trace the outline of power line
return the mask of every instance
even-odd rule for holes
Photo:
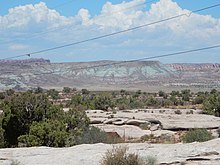
[[[57,5],[51,8],[56,9],[66,5],[74,2],[75,1],[72,0],[65,2]]]
[[[28,36],[27,35],[28,39],[34,38],[41,37],[41,35],[49,33],[56,32],[56,31],[65,29],[73,27],[74,25],[71,24],[71,25],[59,27],[52,28],[48,29],[45,31],[38,32],[33,34],[34,35]],[[125,8],[121,10],[111,13],[112,14],[121,13],[119,12],[125,11],[129,9],[135,8],[141,6],[151,3],[155,1],[158,1],[156,0],[151,0],[153,1],[149,1],[142,3],[132,6],[128,7],[129,8]],[[11,40],[7,42],[4,42],[0,43],[0,45],[13,43],[13,42],[21,39],[13,39],[15,40]],[[112,15],[101,15],[98,17],[109,17]],[[82,28],[80,26],[79,28],[75,28],[71,30],[77,30]],[[66,3],[60,4],[63,5],[64,5],[68,3],[67,1]],[[89,19],[88,21],[84,21],[87,23],[89,23]],[[56,5],[55,8],[57,8]],[[58,7],[60,6],[59,4]]]
[[[84,69],[89,69],[108,66],[115,65],[117,65],[125,63],[130,63],[135,62],[148,60],[160,58],[174,56],[186,54],[190,53],[203,51],[208,50],[219,48],[220,48],[220,43],[219,45],[215,45],[207,47],[205,47],[194,49],[182,51],[180,51],[172,53],[165,54],[154,56],[141,58],[127,61],[112,62],[112,63],[107,62],[106,64],[102,64],[91,66],[75,68],[70,69],[72,68],[68,68],[67,67],[67,71],[69,69],[69,70],[71,69],[71,71],[83,70]],[[57,73],[61,73],[64,71],[50,71],[52,72],[38,73],[33,75],[41,75]]]
[[[145,24],[131,28],[125,29],[127,30],[122,30],[120,31],[107,34],[96,37],[91,38],[84,40],[71,43],[55,47],[50,48],[37,51],[31,52],[31,53],[19,55],[10,57],[1,60],[15,59],[14,58],[29,56],[36,54],[37,54],[54,50],[60,49],[66,47],[67,47],[84,43],[100,39],[116,35],[127,32],[139,29],[145,27],[153,25],[164,22],[178,18],[185,16],[189,16],[186,14],[181,14],[179,15],[178,15],[164,19],[157,21]],[[219,4],[217,4],[203,8],[196,10],[193,11],[189,14],[193,13],[196,13],[202,11],[213,8],[220,6],[220,2]]]

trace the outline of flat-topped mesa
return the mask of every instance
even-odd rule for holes
[[[84,65],[87,66],[95,66],[99,65],[104,67],[114,66],[119,67],[132,67],[149,66],[154,66],[163,65],[158,61],[134,61],[136,60],[132,61],[120,61],[104,60],[100,60],[102,61],[97,61],[81,62],[75,62],[59,63],[62,64],[68,64],[84,66]]]
[[[177,63],[175,64],[167,64],[167,66],[172,68],[176,70],[185,71],[196,71],[205,70],[216,69],[220,69],[220,64],[216,63],[215,64],[207,63],[197,64],[193,64],[179,63],[179,64]]]
[[[44,64],[50,63],[50,60],[41,58],[30,58],[32,59],[17,60],[0,60],[0,64],[26,64],[41,63],[46,63]]]

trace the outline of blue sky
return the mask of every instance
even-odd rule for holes
[[[20,1],[12,0],[1,0],[0,3],[0,15],[4,15],[7,14],[9,9],[20,5],[32,4],[36,4],[40,2],[45,2],[49,8],[54,9],[54,8],[63,15],[67,16],[71,16],[76,14],[81,8],[85,8],[89,10],[92,15],[97,15],[101,11],[102,7],[106,2],[105,0],[66,0],[62,2],[59,1],[61,0],[30,0],[19,0]],[[182,8],[186,8],[187,9],[192,10],[206,6],[219,3],[219,0],[214,0],[210,1],[204,0],[175,0]],[[219,7],[214,9],[208,10],[203,12],[203,14],[210,14],[214,17],[216,18],[220,18],[220,11]],[[129,2],[130,0],[108,0],[114,4],[122,3],[123,1],[125,2]],[[148,10],[150,5],[151,4],[158,1],[159,0],[156,0],[146,5]]]
[[[41,1],[37,0],[21,0],[17,1],[13,0],[2,0],[0,3],[0,59],[41,50],[66,44],[130,28],[185,13],[219,3],[219,0],[214,0],[210,1],[204,0],[172,0],[156,0],[150,3],[144,0],[128,0],[124,1],[118,0],[112,0],[108,1],[98,0],[94,1],[88,0],[67,0],[60,2],[60,0],[45,0]],[[85,61],[104,60],[128,60],[158,55],[220,44],[220,7],[216,7],[190,16],[189,18],[185,17],[175,20],[112,37],[61,49],[44,53],[33,55],[34,58],[45,58],[55,62]],[[189,54],[182,56],[157,59],[165,63],[182,62],[193,62],[197,63],[204,62],[220,63],[219,49]],[[142,6],[137,5],[147,2]]]

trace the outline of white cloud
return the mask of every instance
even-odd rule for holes
[[[80,9],[77,15],[69,17],[62,16],[55,10],[51,10],[43,2],[33,5],[20,6],[10,9],[8,14],[4,16],[0,16],[0,35],[3,37],[0,40],[4,41],[3,38],[7,41],[16,38],[23,38],[21,45],[13,44],[10,48],[14,50],[20,50],[26,48],[21,46],[29,43],[31,39],[31,35],[36,32],[51,30],[54,32],[42,34],[42,38],[34,40],[30,43],[34,45],[36,49],[42,49],[42,47],[51,47],[54,45],[73,42],[125,29],[161,20],[181,14],[186,14],[186,15],[177,19],[153,25],[131,32],[96,41],[96,44],[92,43],[87,43],[86,48],[83,52],[84,54],[93,52],[98,57],[103,57],[103,52],[106,51],[106,58],[112,57],[112,53],[118,52],[113,48],[116,48],[120,54],[124,54],[135,53],[135,56],[139,57],[146,55],[146,51],[154,55],[158,51],[178,50],[176,48],[186,49],[192,47],[201,47],[204,45],[211,45],[220,42],[220,20],[207,15],[202,15],[197,13],[193,13],[189,16],[190,11],[182,8],[176,3],[171,0],[163,0],[151,5],[150,10],[146,11],[142,5],[147,0],[135,0],[128,2],[123,2],[120,4],[112,4],[110,1],[105,3],[99,15],[92,17],[87,9]],[[75,50],[67,53],[70,54],[79,53],[83,49]],[[61,28],[58,30],[53,31],[53,28]],[[99,47],[99,49],[94,49],[94,45]],[[118,54],[114,56],[118,59]],[[88,51],[91,47],[92,51]],[[71,49],[66,50],[71,51]]]
[[[134,21],[139,19],[143,13],[141,10],[144,6],[140,6],[146,1],[144,0],[134,0],[130,2],[124,2],[120,4],[113,5],[112,3],[108,2],[104,5],[102,9],[101,14],[94,18],[94,24],[95,24],[103,28],[123,29],[126,29],[130,27],[134,24]]]
[[[0,21],[2,26],[1,27],[5,29],[16,29],[21,30],[26,29],[24,30],[30,29],[36,26],[38,28],[42,28],[55,27],[65,25],[72,21],[65,17],[60,15],[57,11],[47,8],[46,4],[42,2],[39,3],[34,5],[31,5],[33,4],[22,6],[18,6],[14,8],[9,9],[9,11],[7,15],[3,16],[0,17]]]
[[[14,50],[24,50],[30,47],[28,45],[20,44],[13,44],[9,46],[9,49]]]

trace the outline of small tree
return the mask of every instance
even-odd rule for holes
[[[216,115],[214,116],[220,117],[220,93],[213,93],[215,94],[210,94],[204,102],[203,105],[204,112],[211,115]]]
[[[64,87],[63,90],[64,93],[70,93],[71,92],[71,88],[67,87]]]
[[[159,91],[158,94],[160,97],[163,97],[167,94],[165,92],[161,91]]]
[[[83,95],[87,95],[91,92],[90,91],[86,89],[82,89],[81,91]]]
[[[44,89],[40,87],[37,87],[34,91],[34,93],[38,94],[43,93]]]
[[[59,96],[59,92],[54,89],[51,89],[47,91],[48,95],[51,96],[52,99],[59,99],[60,97]]]
[[[12,96],[3,102],[2,107],[3,108],[2,127],[4,130],[4,137],[8,147],[15,146],[17,145],[17,139],[19,136],[27,134],[29,130],[30,126],[34,121],[39,122],[45,119],[49,118],[53,118],[53,119],[62,117],[64,112],[52,105],[47,98],[46,95],[40,94],[35,94],[28,92],[24,93],[22,93],[15,95]]]
[[[0,93],[0,100],[6,99],[5,98],[5,94],[1,92]]]

